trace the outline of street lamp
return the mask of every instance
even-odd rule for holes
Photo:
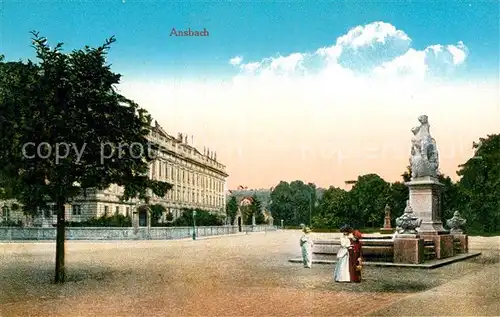
[[[192,239],[195,240],[196,240],[196,221],[195,223],[196,210],[193,210],[192,214],[193,218],[193,230]]]
[[[311,229],[312,225],[312,191],[309,196],[309,226]],[[318,202],[316,201],[314,205],[316,207],[318,206]]]

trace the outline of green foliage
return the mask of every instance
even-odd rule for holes
[[[174,218],[173,214],[170,212],[169,211],[166,215],[166,221],[171,222]]]
[[[369,174],[367,175],[359,176],[356,183],[349,193],[352,208],[351,213],[351,226],[362,227],[373,227],[377,225],[383,224],[384,214],[384,208],[386,204],[390,202],[390,184],[385,181],[379,176],[375,174]]]
[[[166,209],[163,205],[159,204],[154,204],[149,206],[150,210],[151,227],[152,226],[157,226],[159,222],[159,220],[166,211]]]
[[[285,224],[290,225],[298,225],[301,223],[309,224],[310,220],[310,217],[314,217],[316,213],[316,187],[313,183],[306,184],[299,180],[289,183],[282,181],[275,187],[271,193],[271,199],[270,210],[275,221],[281,221],[282,218]]]
[[[321,213],[313,218],[313,228],[338,228],[342,225],[351,221],[350,216],[352,209],[350,199],[348,192],[342,189],[332,186],[323,193],[323,196],[319,203],[318,208]]]
[[[479,142],[473,144],[473,149],[475,149],[475,155],[465,163],[457,173],[462,178],[458,183],[457,193],[460,199],[459,203],[462,208],[462,215],[467,219],[468,225],[471,231],[489,233],[500,231],[500,201],[499,197],[500,189],[500,134],[490,135],[486,138],[480,138]]]
[[[9,220],[11,219],[2,220],[0,217],[0,227],[21,227],[23,226],[22,221],[18,220],[19,221]]]
[[[263,212],[262,204],[260,200],[258,198],[256,194],[255,193],[252,197],[251,211],[252,215],[255,215],[255,222],[257,225],[264,224],[265,222],[265,218]],[[250,223],[251,225],[251,220]]]
[[[204,210],[198,209],[194,209],[196,212],[195,220],[196,218],[196,226],[216,226],[223,225],[223,220],[218,216],[214,214]],[[193,226],[193,209],[184,209],[180,217],[173,221],[169,226]]]
[[[401,216],[404,211],[406,206],[406,202],[409,198],[409,189],[404,183],[400,182],[395,182],[390,185],[390,195],[388,204],[391,209],[391,223],[394,228],[396,226],[395,219]]]
[[[230,219],[231,222],[233,222],[235,218],[238,211],[238,204],[237,200],[235,196],[231,196],[229,200],[227,201],[226,206],[226,214]]]
[[[103,216],[96,218],[92,218],[86,221],[82,222],[67,222],[66,224],[71,227],[131,227],[132,223],[131,218],[120,214],[116,214],[111,216]]]

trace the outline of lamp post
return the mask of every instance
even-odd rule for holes
[[[311,229],[312,225],[312,191],[309,196],[309,226]],[[316,207],[318,206],[318,202],[316,201],[314,205]]]
[[[196,214],[196,210],[193,210],[192,214],[193,218],[193,230],[192,239],[195,240],[196,240],[196,223],[195,218]]]
[[[312,225],[312,191],[309,196],[309,226],[311,229]]]

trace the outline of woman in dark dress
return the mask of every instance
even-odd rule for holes
[[[362,234],[357,230],[351,230],[351,233],[349,234],[349,238],[351,241],[351,248],[349,248],[349,269],[350,273],[351,281],[357,283],[361,282],[362,258],[362,246],[361,242]]]

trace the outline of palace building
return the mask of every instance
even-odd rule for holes
[[[168,182],[174,186],[164,198],[151,195],[150,204],[161,204],[166,208],[167,212],[172,214],[175,219],[182,214],[183,209],[199,209],[208,211],[225,216],[225,196],[224,191],[227,174],[225,166],[217,160],[216,153],[207,149],[201,152],[188,142],[187,136],[179,133],[176,138],[165,132],[156,121],[147,139],[157,145],[159,149],[155,159],[151,164],[149,171],[149,178]],[[88,219],[105,215],[120,214],[131,216],[133,211],[140,205],[140,201],[134,200],[125,202],[118,199],[123,193],[123,189],[115,184],[104,190],[88,190],[85,196],[75,197],[72,202],[66,206],[66,221],[84,221]],[[42,213],[43,222],[47,224],[56,223],[55,211],[48,210]],[[21,220],[25,218],[20,211],[16,212],[9,211],[9,220],[14,221]],[[4,204],[4,210],[10,209],[6,202],[0,202],[0,206]],[[165,220],[165,213],[161,220]]]

